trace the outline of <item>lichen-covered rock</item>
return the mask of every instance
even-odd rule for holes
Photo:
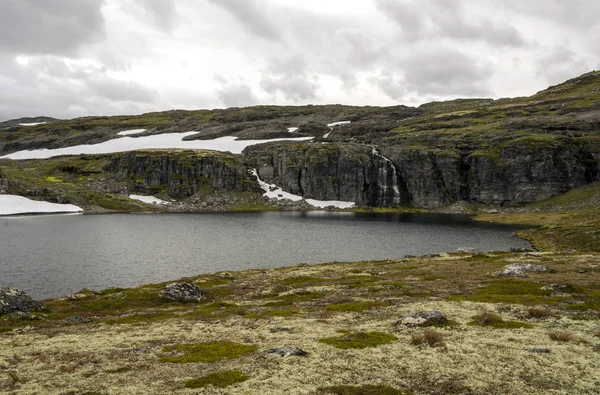
[[[164,288],[160,293],[160,296],[169,299],[177,301],[201,301],[205,299],[205,296],[197,285],[188,283],[171,283]]]
[[[28,313],[32,310],[41,310],[42,306],[40,303],[32,299],[27,293],[12,287],[0,288],[0,315],[18,312]]]
[[[309,353],[299,348],[290,346],[282,346],[284,347],[275,348],[266,350],[265,353],[277,354],[283,357],[296,356],[305,356]]]
[[[442,325],[446,323],[447,319],[441,312],[437,311],[423,311],[403,316],[394,324],[398,325],[409,326],[427,326]]]
[[[527,277],[527,272],[550,272],[549,268],[544,266],[526,263],[516,263],[512,264],[506,265],[502,271],[496,273],[497,276],[506,277]]]

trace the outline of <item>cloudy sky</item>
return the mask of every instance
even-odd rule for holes
[[[213,108],[262,104],[290,104],[417,105],[425,102],[460,97],[500,97],[529,95],[550,85],[600,67],[600,1],[592,0],[141,0],[0,0],[0,121],[23,116],[45,115],[63,118],[91,115],[133,114],[159,110]]]

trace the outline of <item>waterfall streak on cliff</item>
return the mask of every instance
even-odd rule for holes
[[[382,199],[385,199],[388,193],[389,188],[388,183],[388,168],[390,168],[392,173],[391,176],[391,185],[393,194],[392,199],[393,204],[401,204],[401,195],[398,184],[398,176],[396,167],[391,160],[384,156],[373,146],[371,146],[372,150],[372,155],[380,158],[384,160],[385,164],[384,166],[379,167],[378,172],[379,172],[378,183],[381,189],[382,193]]]

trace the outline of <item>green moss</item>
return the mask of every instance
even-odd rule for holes
[[[330,394],[337,395],[412,395],[413,393],[407,390],[395,388],[383,385],[364,385],[359,387],[357,386],[347,386],[337,386],[323,387],[319,388],[317,393],[320,395]]]
[[[259,312],[255,313],[251,313],[244,315],[245,318],[249,318],[258,319],[274,317],[288,317],[300,314],[302,312],[297,309],[293,309],[272,309]]]
[[[301,291],[294,293],[285,295],[277,297],[276,299],[265,304],[267,306],[289,306],[293,305],[297,303],[314,301],[315,300],[322,298],[326,295],[324,292],[315,292]]]
[[[516,280],[510,279],[508,280],[492,280],[487,282],[487,285],[476,289],[475,293],[465,295],[449,296],[450,300],[468,301],[490,303],[508,303],[528,305],[545,304],[556,304],[566,297],[550,297],[551,291],[541,289],[542,285],[524,280]]]
[[[324,278],[308,276],[300,276],[296,277],[292,277],[283,279],[280,284],[295,287],[305,287],[318,285],[329,282],[330,280]]]
[[[160,357],[159,361],[165,363],[194,363],[201,362],[212,363],[224,360],[236,359],[253,352],[257,349],[257,345],[248,345],[227,341],[218,341],[216,342],[210,342],[190,344],[183,344],[164,347],[162,351],[179,354],[183,353],[183,355],[172,355]]]
[[[335,304],[331,304],[326,307],[326,310],[330,311],[349,312],[359,312],[371,309],[387,306],[387,304],[382,302],[366,301],[361,302],[356,302]]]
[[[525,323],[518,321],[507,321],[503,320],[500,316],[490,313],[482,313],[472,317],[472,321],[468,322],[467,325],[474,326],[481,326],[494,328],[509,329],[527,328],[528,329],[533,328],[532,324]]]
[[[187,380],[185,384],[185,388],[202,388],[210,386],[221,388],[225,388],[232,385],[243,382],[249,379],[250,377],[242,372],[237,370],[231,370],[229,371],[225,371],[209,374],[199,378]]]
[[[319,342],[327,344],[340,349],[366,348],[380,346],[378,345],[390,344],[397,340],[397,337],[391,334],[380,332],[346,332],[345,334],[339,337],[334,337],[319,339]]]

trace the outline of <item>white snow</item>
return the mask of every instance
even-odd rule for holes
[[[119,132],[118,135],[123,136],[133,135],[145,132],[148,129],[135,129],[131,130],[128,130]]]
[[[290,133],[294,133],[300,128],[296,127],[290,127],[286,129],[288,130],[287,131]]]
[[[346,125],[351,123],[351,121],[341,121],[337,122],[331,123],[327,125],[328,127],[332,128],[336,126]]]
[[[136,200],[149,204],[169,204],[169,202],[160,199],[153,196],[133,195],[129,195],[130,200],[131,199]]]
[[[55,213],[78,212],[84,211],[81,208],[71,204],[61,204],[32,200],[21,196],[11,195],[0,195],[0,215],[10,215],[36,213]]]
[[[161,134],[136,138],[130,137],[123,137],[92,145],[80,145],[56,149],[45,149],[20,151],[0,157],[0,159],[14,159],[18,160],[29,159],[43,159],[65,155],[98,154],[102,154],[131,151],[143,149],[202,149],[229,152],[236,154],[240,154],[243,149],[251,145],[277,141],[290,140],[295,140],[300,141],[313,139],[313,137],[289,138],[283,138],[264,140],[237,140],[237,137],[232,136],[228,136],[210,140],[200,140],[182,141],[183,138],[197,133],[193,132]]]
[[[46,122],[38,122],[36,123],[19,123],[20,126],[34,126],[39,125],[46,124]]]
[[[256,177],[258,181],[260,186],[260,187],[266,192],[262,195],[270,198],[274,198],[278,200],[288,199],[294,201],[300,201],[303,199],[301,196],[292,194],[284,191],[280,188],[273,184],[269,184],[261,180],[258,175],[257,171],[254,168],[251,172],[252,175]]]
[[[274,198],[278,200],[288,199],[296,202],[298,201],[305,200],[302,196],[292,194],[284,191],[274,184],[269,184],[261,180],[256,170],[252,168],[251,174],[256,177],[261,188],[266,192],[262,195],[270,198]],[[355,202],[339,201],[323,201],[312,199],[305,199],[308,204],[318,208],[325,208],[331,206],[342,209],[355,207]]]
[[[346,125],[351,123],[351,121],[341,121],[337,122],[331,123],[327,125],[330,129],[330,132],[329,132],[324,135],[323,134],[323,138],[328,138],[331,133],[334,129],[334,127],[339,126]]]
[[[306,202],[315,207],[322,208],[327,208],[325,207],[333,206],[337,208],[344,209],[351,208],[355,206],[355,202],[339,201],[323,201],[311,199],[306,199]]]

